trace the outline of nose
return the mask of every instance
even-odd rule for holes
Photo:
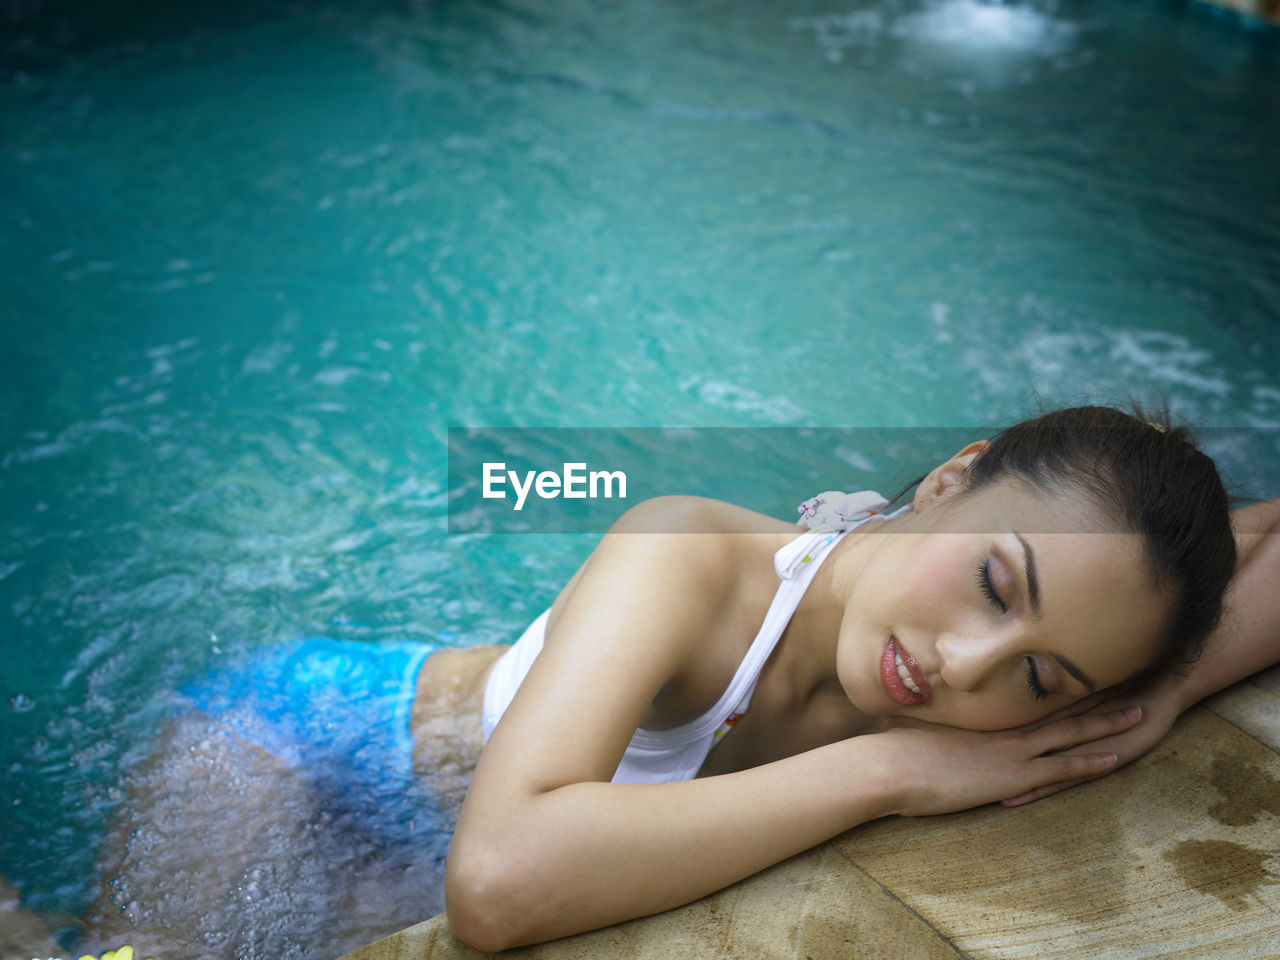
[[[939,660],[941,677],[948,686],[961,691],[969,691],[978,686],[991,670],[1007,653],[1008,642],[989,634],[975,634],[942,633],[937,638],[935,648]]]

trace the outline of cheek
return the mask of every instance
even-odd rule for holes
[[[995,731],[1020,727],[1037,721],[1080,701],[1083,697],[1068,698],[1059,696],[1052,696],[1041,702],[1034,701],[1029,692],[1016,688],[1009,692],[1006,700],[995,702],[988,698],[980,698],[953,705],[946,717],[927,718],[936,722],[979,731]]]
[[[907,593],[907,597],[916,609],[922,612],[943,612],[959,603],[963,582],[959,574],[963,569],[965,561],[958,550],[923,549],[914,551],[902,565],[903,584]]]

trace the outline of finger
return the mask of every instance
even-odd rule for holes
[[[1020,806],[1057,793],[1072,787],[1101,777],[1106,771],[1094,776],[1056,783],[1044,786],[1028,792],[1016,797],[1000,801],[1001,805],[1008,807]]]
[[[1125,709],[1098,714],[1092,714],[1061,720],[1036,732],[1037,742],[1043,753],[1065,750],[1070,747],[1112,736],[1136,726],[1142,719],[1142,709],[1136,705]]]
[[[1074,781],[1098,777],[1110,772],[1118,765],[1118,756],[1113,753],[1095,753],[1091,754],[1074,755],[1064,754],[1041,757],[1034,761],[1042,787],[1048,787],[1060,782]]]
[[[1115,700],[1111,690],[1103,690],[1053,712],[1028,725],[1027,729],[1036,730],[1062,719],[1082,715],[1097,709],[1101,712],[1105,712],[1105,707]],[[1119,708],[1120,704],[1116,703],[1115,708]]]

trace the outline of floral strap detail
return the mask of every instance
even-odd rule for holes
[[[884,509],[889,502],[874,491],[861,491],[853,493],[826,491],[803,502],[798,508],[799,517],[798,524],[816,530],[846,530]]]
[[[775,554],[775,569],[781,579],[789,579],[813,559],[813,554],[833,542],[839,534],[878,514],[888,505],[888,501],[873,491],[848,492],[826,491],[803,502],[798,509],[800,516],[797,524],[811,528],[809,532],[798,537]]]

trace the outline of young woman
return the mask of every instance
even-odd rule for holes
[[[875,494],[823,495],[803,506],[805,529],[718,501],[673,496],[643,503],[624,514],[519,643],[456,649],[311,640],[281,646],[186,688],[191,708],[176,717],[109,833],[102,895],[88,922],[82,947],[103,949],[128,940],[144,955],[177,949],[270,958],[332,956],[424,917],[452,811],[465,795],[444,878],[449,921],[463,940],[488,950],[553,938],[673,907],[714,891],[870,818],[948,812],[994,801],[1025,802],[1111,770],[1148,750],[1192,702],[1280,658],[1280,601],[1271,586],[1280,567],[1280,501],[1248,507],[1232,516],[1214,465],[1176,430],[1101,407],[1052,413],[966,447],[919,482],[910,507],[893,511]],[[1181,674],[1167,669],[1191,659],[1207,636],[1210,652]],[[1216,627],[1232,570],[1231,618]]]
[[[823,495],[801,507],[809,532],[728,504],[695,498],[662,498],[635,506],[616,523],[553,603],[510,651],[482,649],[428,659],[419,684],[419,701],[482,709],[486,744],[457,825],[445,875],[448,917],[459,938],[486,951],[545,940],[674,907],[712,892],[858,824],[881,816],[939,814],[995,801],[1024,802],[1106,772],[1151,747],[1189,703],[1277,659],[1280,611],[1256,571],[1277,566],[1275,502],[1238,512],[1235,536],[1217,469],[1180,431],[1104,407],[1055,412],[965,447],[919,482],[911,507],[889,513],[876,495]],[[1217,633],[1225,589],[1239,563],[1234,599],[1243,614]],[[1189,673],[1172,673],[1212,636],[1212,652]]]

